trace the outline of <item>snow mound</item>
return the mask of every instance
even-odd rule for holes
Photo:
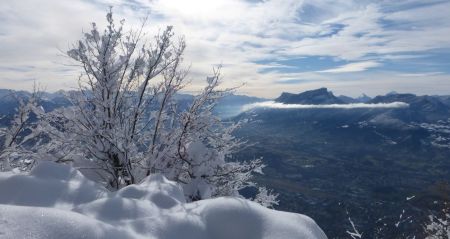
[[[143,200],[148,200],[152,202],[162,208],[168,208],[172,207],[177,204],[185,203],[184,195],[181,187],[177,183],[168,180],[163,176],[159,174],[155,174],[148,177],[138,185],[131,185],[121,189],[115,195],[126,198],[131,198]]]
[[[108,190],[83,176],[80,172],[68,166],[50,162],[42,161],[31,171],[29,175],[4,173],[0,174],[0,204],[31,206],[49,207],[70,209],[79,204],[90,202],[99,198],[107,197],[110,194]]]
[[[227,197],[199,201],[192,203],[186,203],[180,186],[160,175],[152,175],[139,184],[128,186],[114,193],[109,192],[101,186],[87,179],[78,171],[68,166],[46,162],[42,162],[28,174],[0,173],[0,238],[109,238],[200,239],[268,239],[299,238],[316,239],[327,238],[323,232],[312,219],[303,215],[272,210],[263,207],[253,202],[244,199]]]
[[[51,238],[58,239],[56,238],[75,239],[84,238],[88,239],[95,238],[109,238],[113,239],[126,238],[132,238],[129,232],[118,229],[111,225],[103,223],[100,221],[92,219],[81,214],[69,211],[45,207],[34,207],[22,206],[4,205],[0,204],[0,238],[4,239],[25,238],[42,239]]]
[[[278,238],[325,238],[321,230],[311,218],[303,215],[272,210],[261,206],[259,204],[246,200],[235,198],[219,198],[210,200],[206,203],[200,201],[191,212],[200,214],[206,226],[208,234],[208,238],[224,239],[228,238],[241,239]]]

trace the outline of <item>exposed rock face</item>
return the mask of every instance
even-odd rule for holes
[[[279,97],[274,101],[287,104],[344,104],[345,102],[333,95],[333,93],[326,88],[319,88],[319,89],[307,91],[303,92],[304,93],[295,94],[283,92],[280,97]]]

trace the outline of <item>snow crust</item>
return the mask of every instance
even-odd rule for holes
[[[185,203],[182,187],[160,175],[152,175],[139,184],[125,187],[113,193],[85,177],[78,171],[69,166],[46,162],[41,162],[28,174],[0,173],[0,238],[33,238],[37,239],[52,238],[124,238],[193,239],[270,239],[298,238],[319,239],[327,238],[317,224],[307,216],[268,209],[245,199],[227,197],[204,200],[192,203]]]

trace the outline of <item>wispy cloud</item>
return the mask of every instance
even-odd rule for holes
[[[296,79],[285,79],[283,80],[277,80],[276,83],[279,84],[291,84],[308,83],[315,82],[315,80]]]
[[[244,105],[242,108],[243,112],[255,108],[262,108],[285,109],[353,109],[366,108],[370,109],[375,108],[405,108],[409,107],[409,104],[403,102],[381,103],[372,104],[364,103],[339,104],[323,104],[319,105],[303,104],[286,104],[273,101],[264,101],[266,102],[261,102]]]
[[[364,71],[370,68],[372,68],[377,67],[382,65],[381,63],[373,61],[366,61],[362,62],[359,62],[351,63],[331,69],[319,71],[317,72],[328,73],[338,73],[357,72]]]
[[[446,74],[443,72],[422,72],[420,73],[407,73],[399,74],[399,76],[406,77],[423,77],[439,75]]]

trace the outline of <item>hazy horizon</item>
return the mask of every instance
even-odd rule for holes
[[[399,94],[414,94],[418,96],[422,96],[426,95],[433,96],[450,96],[450,93],[445,94],[418,94],[411,92],[403,92],[391,91],[385,92],[378,94],[368,94],[364,92],[346,95],[347,94],[341,94],[332,90],[327,88],[329,92],[330,91],[337,97],[341,96],[345,96],[357,99],[357,98],[367,96],[371,98],[378,96],[382,96],[394,93]],[[275,99],[279,97],[283,93],[301,94],[307,91],[317,90],[325,87],[317,87],[319,88],[314,88],[297,91],[291,91],[287,89],[272,97],[267,97],[249,94],[240,90],[238,90],[232,93],[234,95],[242,96],[255,97],[267,100],[271,102]],[[45,87],[39,86],[38,87],[41,92],[52,93],[50,94],[56,93],[62,91],[69,91],[73,90],[75,91],[79,90],[75,88],[73,89],[47,90]],[[0,90],[24,91],[31,93],[34,89],[22,89],[4,88],[0,88]],[[190,91],[180,90],[179,94],[195,95],[199,91]]]

